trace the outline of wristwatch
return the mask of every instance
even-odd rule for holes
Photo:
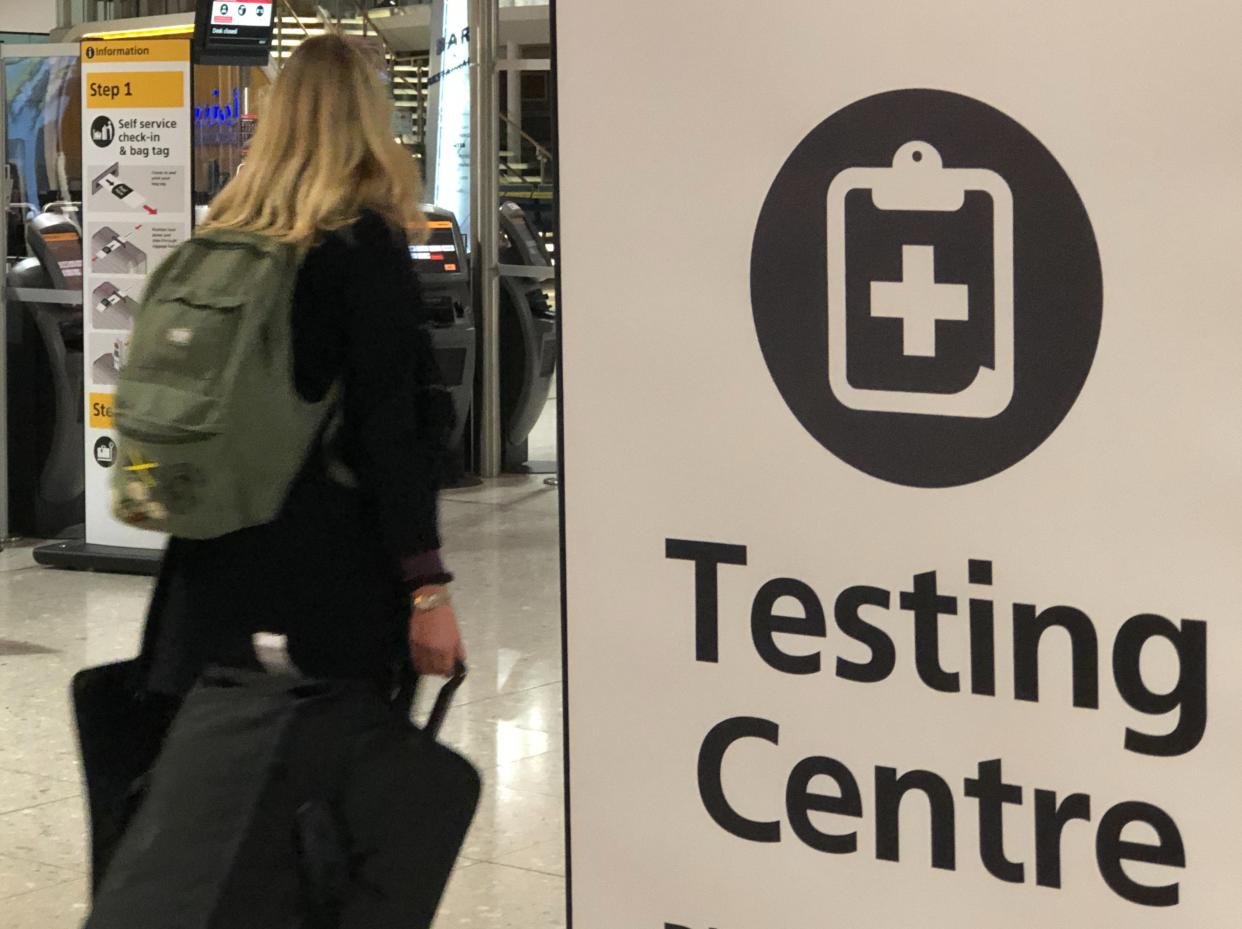
[[[414,595],[412,599],[414,613],[426,613],[451,604],[452,600],[451,594],[447,589],[441,588],[428,593],[419,593]]]

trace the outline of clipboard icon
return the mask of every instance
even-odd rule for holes
[[[848,167],[833,178],[828,191],[828,257],[829,379],[832,392],[843,406],[858,411],[988,419],[1001,415],[1013,402],[1015,382],[1014,203],[1011,187],[999,173],[983,168],[944,168],[940,153],[927,142],[911,141],[897,149],[890,168]],[[991,217],[989,294],[972,293],[979,285],[942,282],[937,277],[937,250],[934,245],[899,243],[902,268],[900,279],[849,283],[851,238],[847,199],[857,191],[869,192],[874,210],[949,216],[962,210],[969,197],[987,197]],[[851,339],[851,323],[861,312],[872,319],[888,319],[901,324],[901,355],[912,363],[925,367],[938,362],[942,324],[979,324],[971,310],[982,303],[991,306],[989,357],[980,361],[969,382],[946,391],[913,388],[907,383],[892,388],[857,381],[851,374],[851,353],[861,350]],[[850,307],[851,294],[858,303],[860,292],[870,297],[867,308]]]

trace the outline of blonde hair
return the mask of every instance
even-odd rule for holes
[[[272,88],[244,166],[212,202],[205,228],[261,233],[305,249],[328,232],[352,223],[364,209],[374,210],[416,240],[425,232],[425,220],[419,208],[422,184],[417,163],[392,135],[392,106],[377,76],[377,68],[363,52],[336,34],[309,38],[290,57]]]

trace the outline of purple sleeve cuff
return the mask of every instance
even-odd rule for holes
[[[405,556],[400,559],[400,573],[405,586],[412,591],[424,586],[448,584],[454,578],[446,569],[439,550],[432,550],[415,555]]]

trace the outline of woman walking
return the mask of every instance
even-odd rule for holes
[[[437,496],[444,437],[451,424],[451,408],[438,380],[407,240],[423,231],[417,164],[391,136],[390,107],[371,62],[343,38],[327,35],[307,40],[290,58],[272,89],[244,168],[213,201],[206,229],[256,233],[294,246],[302,256],[291,319],[297,392],[308,402],[321,401],[335,385],[340,405],[274,521],[205,541],[172,538],[151,606],[144,649],[150,691],[180,697],[209,665],[255,667],[252,636],[260,631],[285,635],[293,664],[308,676],[387,680],[406,649],[419,673],[448,675],[465,656],[447,586],[451,579],[439,555]]]

